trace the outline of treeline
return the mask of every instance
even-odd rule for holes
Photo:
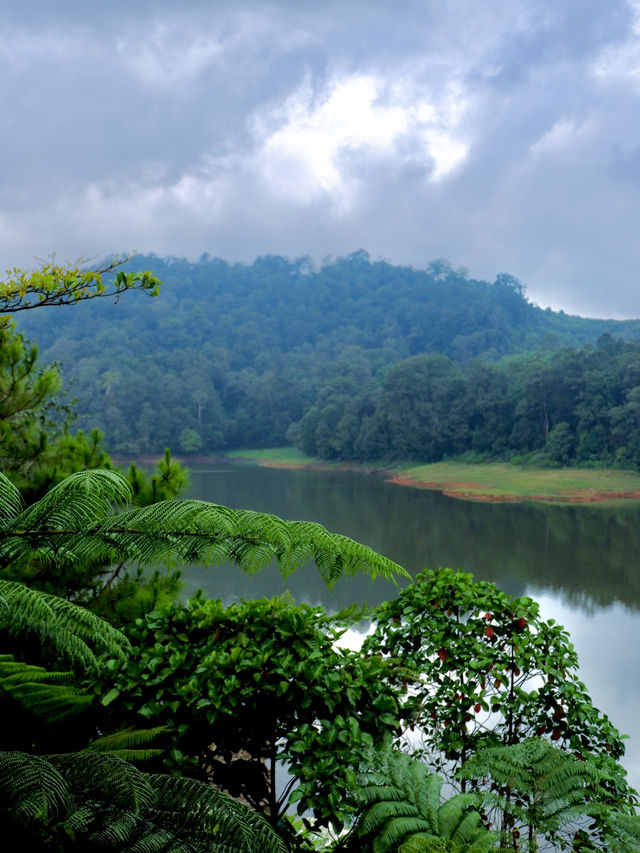
[[[565,349],[554,353],[511,357],[492,365],[475,361],[464,368],[439,353],[414,356],[391,367],[381,381],[367,380],[355,369],[332,380],[321,389],[318,400],[288,433],[306,453],[327,458],[377,459],[386,456],[433,461],[462,454],[474,454],[481,458],[529,460],[545,464],[599,463],[640,467],[640,344],[603,335],[595,347],[588,345],[579,350]]]
[[[165,283],[156,301],[136,292],[117,306],[107,301],[49,312],[27,312],[20,325],[40,346],[42,359],[59,361],[76,400],[80,428],[100,427],[111,451],[132,454],[161,451],[166,446],[185,452],[210,452],[242,446],[274,446],[296,438],[301,447],[325,457],[352,456],[368,459],[380,454],[437,458],[466,450],[495,454],[530,452],[545,447],[552,431],[551,449],[567,423],[570,435],[562,455],[583,460],[605,457],[626,446],[633,460],[635,451],[610,433],[610,414],[600,416],[593,448],[578,439],[589,418],[552,407],[546,421],[529,390],[519,399],[516,379],[534,387],[540,370],[553,372],[551,352],[595,342],[603,334],[640,337],[640,322],[589,320],[540,309],[526,300],[521,283],[503,273],[492,283],[473,280],[439,260],[422,270],[371,261],[364,251],[315,268],[307,258],[260,257],[250,266],[204,257],[196,264],[175,258],[137,257],[131,268],[153,270]],[[626,381],[603,394],[609,410],[628,404]],[[490,365],[503,357],[534,350],[541,354],[531,361],[516,361],[503,368]]]

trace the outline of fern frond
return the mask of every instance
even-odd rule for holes
[[[57,652],[68,657],[72,663],[78,663],[84,667],[96,668],[97,664],[94,649],[102,649],[123,660],[129,642],[124,635],[108,623],[87,610],[63,599],[43,592],[31,589],[18,582],[0,580],[0,629],[5,629],[11,634],[36,633],[40,639],[49,641]]]
[[[264,818],[238,802],[204,784],[192,779],[143,773],[117,756],[86,752],[40,757],[16,752],[0,754],[0,812],[16,837],[33,838],[39,831],[47,837],[64,839],[66,848],[71,838],[76,849],[107,849],[143,853],[184,850],[188,853],[208,853],[212,850],[234,853],[285,853],[285,847]]]
[[[484,795],[485,801],[511,816],[522,824],[535,826],[542,833],[555,833],[563,827],[586,816],[598,818],[608,813],[610,807],[594,799],[593,792],[607,776],[588,761],[582,761],[539,738],[531,738],[514,745],[485,748],[466,762],[459,772],[460,777],[467,779],[491,778],[501,793],[488,792]]]
[[[375,767],[359,774],[357,796],[362,808],[355,830],[358,836],[369,843],[374,853],[390,853],[411,839],[419,839],[423,842],[441,839],[450,841],[461,853],[465,851],[491,849],[498,837],[484,828],[482,815],[473,807],[477,799],[471,794],[458,794],[441,804],[442,779],[435,774],[428,773],[427,767],[404,753],[385,751],[373,758]]]
[[[96,469],[73,473],[51,489],[41,500],[27,508],[20,516],[20,523],[27,529],[52,529],[72,527],[88,527],[108,514],[111,514],[116,507],[123,507],[129,503],[132,497],[131,488],[126,478],[118,472],[110,470]]]
[[[17,517],[22,510],[23,504],[22,498],[18,490],[4,474],[0,473],[0,529]]]
[[[71,672],[51,672],[39,666],[30,665],[14,659],[12,655],[0,655],[0,704],[5,716],[11,714],[23,723],[25,716],[32,723],[47,724],[56,723],[72,715],[84,712],[93,702],[93,698],[77,688],[74,683],[75,675]]]
[[[46,823],[52,822],[70,807],[71,799],[67,784],[59,772],[44,758],[20,752],[0,752],[0,811],[10,814],[17,820],[36,820]]]
[[[164,749],[149,747],[158,737],[168,731],[166,726],[157,726],[142,730],[126,729],[94,739],[83,751],[87,752],[108,753],[115,755],[128,761],[145,761],[164,753]]]
[[[200,563],[206,566],[219,564],[227,560],[238,564],[247,572],[259,571],[272,561],[276,561],[282,574],[287,575],[310,559],[314,560],[323,579],[330,587],[340,576],[363,572],[392,579],[398,574],[407,575],[401,567],[370,549],[344,536],[330,533],[321,525],[312,522],[286,521],[270,514],[234,509],[196,500],[173,500],[116,512],[117,507],[129,500],[129,485],[117,472],[93,470],[76,473],[51,490],[41,501],[9,520],[0,532],[0,565],[26,565],[35,560],[45,565],[63,562],[110,562],[127,559],[144,566]],[[0,480],[0,493],[6,490]]]
[[[640,848],[640,816],[621,813],[612,813],[608,819],[608,830],[605,840],[611,852],[612,853],[636,853]]]
[[[49,763],[59,771],[71,791],[82,792],[82,797],[87,799],[98,798],[117,808],[138,814],[149,809],[153,804],[155,799],[153,789],[147,776],[134,766],[114,755],[82,752],[46,756]]]

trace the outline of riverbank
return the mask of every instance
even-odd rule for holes
[[[403,463],[391,465],[385,463],[329,462],[305,455],[294,448],[286,447],[263,450],[246,449],[226,453],[225,458],[248,461],[270,467],[358,471],[364,473],[380,473],[397,485],[436,490],[457,499],[492,502],[515,502],[527,500],[555,503],[609,503],[632,500],[640,501],[640,473],[616,469],[540,468],[502,463],[472,463],[448,461],[422,465]]]

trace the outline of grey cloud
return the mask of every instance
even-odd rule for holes
[[[67,257],[132,248],[197,257],[203,251],[246,261],[263,252],[321,257],[366,248],[372,256],[419,265],[442,255],[481,278],[506,270],[524,280],[534,301],[588,314],[640,315],[635,224],[640,219],[638,90],[623,63],[639,49],[629,2],[589,0],[512,0],[382,3],[280,0],[271,3],[187,2],[179,10],[170,0],[89,4],[66,0],[25,4],[6,0],[0,44],[0,265],[25,264],[54,250]],[[357,79],[375,81],[376,97],[363,117],[381,137],[372,141],[316,126],[320,120],[345,121],[345,113],[327,106],[336,87]],[[313,173],[313,149],[332,173]],[[400,123],[384,137],[385,116]],[[458,152],[438,179],[438,155],[445,164]],[[296,192],[301,179],[310,182],[306,192]]]

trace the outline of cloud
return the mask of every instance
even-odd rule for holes
[[[69,257],[131,249],[197,256],[204,251],[246,261],[263,252],[321,257],[365,248],[373,255],[419,266],[441,256],[485,279],[505,270],[524,280],[534,301],[588,314],[640,315],[636,272],[640,267],[634,223],[640,218],[640,126],[638,120],[640,49],[639,2],[586,0],[490,0],[486,2],[401,0],[394,7],[355,0],[317,4],[293,2],[185,2],[179,11],[166,1],[88,5],[66,0],[29,9],[9,0],[0,45],[0,128],[3,180],[0,184],[0,260],[6,266],[54,251]]]

